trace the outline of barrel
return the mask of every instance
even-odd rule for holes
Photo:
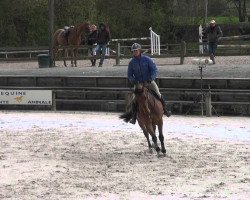
[[[38,57],[38,62],[39,68],[48,68],[49,66],[49,61],[50,63],[49,59],[50,60],[49,58],[49,54],[39,54]]]

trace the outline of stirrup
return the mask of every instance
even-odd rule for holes
[[[171,111],[167,111],[167,110],[163,113],[168,117],[169,117],[173,114],[172,113]]]
[[[129,121],[131,124],[135,124],[136,123],[136,119],[133,119],[133,118]]]

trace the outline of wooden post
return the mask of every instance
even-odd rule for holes
[[[117,53],[116,58],[116,65],[120,65],[120,44],[121,43],[117,42],[116,51],[116,55]]]
[[[186,54],[186,43],[187,42],[183,41],[182,40],[181,44],[180,48],[181,46],[180,52],[181,50],[180,55],[180,64],[184,64],[184,58]]]
[[[54,0],[50,0],[48,1],[49,11],[49,27],[48,25],[49,33],[49,39],[48,37],[49,41],[49,67],[53,67],[53,39],[54,23]]]
[[[52,110],[55,111],[56,111],[56,96],[55,91],[52,91]]]
[[[206,107],[206,116],[208,117],[212,116],[212,111],[211,96],[211,91],[210,91],[206,93],[205,101]]]

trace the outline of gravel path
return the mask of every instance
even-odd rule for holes
[[[105,59],[103,68],[94,67],[90,67],[90,61],[88,60],[78,61],[78,66],[80,67],[74,68],[70,67],[64,68],[62,62],[57,62],[58,67],[50,68],[38,68],[38,62],[0,62],[0,71],[1,75],[27,75],[46,76],[50,75],[54,76],[126,76],[127,70],[127,66],[130,59],[123,59],[120,66],[115,66],[115,59]],[[203,71],[203,75],[208,78],[212,77],[221,78],[250,78],[250,56],[232,56],[230,57],[217,57],[216,60],[217,64],[207,66]],[[159,71],[158,77],[199,77],[200,72],[199,71],[198,66],[192,64],[193,57],[186,57],[183,65],[179,65],[180,59],[178,58],[164,58],[154,59],[158,67]]]

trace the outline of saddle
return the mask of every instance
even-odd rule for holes
[[[66,26],[64,27],[63,36],[67,38],[69,36],[70,32],[71,29],[75,27],[73,26],[68,27],[70,26],[68,26]]]

